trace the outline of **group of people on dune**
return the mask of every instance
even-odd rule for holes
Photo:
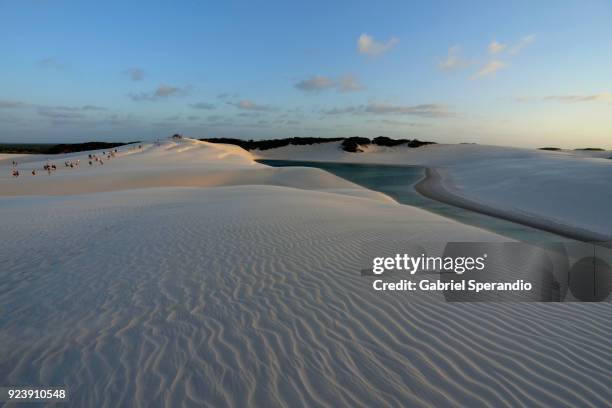
[[[17,162],[13,160],[12,163],[12,176],[15,177],[19,177],[19,170],[17,168],[18,163]]]
[[[116,153],[117,153],[117,149],[114,149],[114,151],[108,152],[102,152],[102,157],[97,156],[99,155],[94,154],[90,154],[88,155],[89,161],[89,165],[92,166],[95,162],[101,165],[104,165],[104,161],[103,159],[105,156],[108,161],[109,159],[114,158]]]
[[[96,163],[100,165],[104,165],[104,160],[110,160],[111,158],[115,158],[118,152],[118,148],[110,151],[103,151],[101,155],[93,153],[88,155],[88,162],[89,166],[93,166]],[[57,170],[57,166],[53,163],[48,161],[43,167],[43,170],[50,175]],[[67,160],[64,163],[65,167],[73,169],[75,168],[79,168],[80,164],[80,159],[75,160],[77,161]],[[17,161],[12,161],[12,168],[11,173],[12,177],[16,178],[20,176],[20,174]],[[31,172],[32,176],[37,176],[38,171],[35,167]],[[143,145],[139,145],[138,149],[141,149]]]

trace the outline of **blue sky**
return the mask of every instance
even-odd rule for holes
[[[369,2],[201,1],[118,1],[0,0],[0,142],[69,142],[73,141],[154,139],[178,132],[194,137],[268,138],[302,136],[386,136],[427,139],[442,142],[471,142],[517,146],[612,147],[612,3],[605,1],[470,1]]]

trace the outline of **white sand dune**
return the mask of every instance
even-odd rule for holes
[[[82,194],[87,193],[157,187],[206,187],[236,185],[275,185],[316,190],[341,191],[347,194],[366,196],[391,201],[388,197],[365,189],[321,170],[309,168],[279,169],[261,165],[253,161],[251,154],[236,146],[215,144],[186,139],[180,141],[168,142],[160,146],[148,144],[141,149],[124,148],[113,158],[100,165],[94,161],[93,167],[88,165],[88,152],[59,157],[37,155],[31,158],[15,155],[21,175],[18,179],[10,176],[11,161],[7,157],[0,165],[0,196]],[[41,169],[47,162],[55,163],[58,169],[50,176]],[[66,159],[75,162],[80,159],[80,167],[76,169],[63,166]],[[31,169],[39,169],[36,176],[31,175]],[[102,150],[93,153],[101,156]]]
[[[71,394],[70,406],[237,406],[328,406],[332,407],[441,406],[497,407],[504,406],[608,406],[612,398],[611,304],[564,304],[411,302],[407,293],[373,292],[367,277],[360,276],[360,255],[371,242],[502,241],[499,236],[397,203],[323,172],[306,169],[271,169],[253,163],[249,155],[233,148],[183,141],[129,152],[96,168],[62,169],[55,174],[0,180],[0,236],[4,237],[0,251],[0,378],[3,385],[65,385]]]
[[[470,200],[497,211],[502,215],[517,216],[534,220],[547,220],[563,229],[572,229],[584,231],[584,235],[595,241],[612,241],[612,219],[609,215],[612,207],[612,159],[612,152],[574,151],[544,151],[540,150],[478,145],[430,145],[415,149],[403,147],[388,148],[371,146],[363,153],[358,154],[343,152],[338,142],[307,146],[289,146],[277,149],[253,152],[257,157],[275,159],[422,165],[436,169],[441,178],[441,187],[451,201]]]

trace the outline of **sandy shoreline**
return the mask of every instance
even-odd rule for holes
[[[508,211],[500,208],[496,208],[458,195],[445,188],[443,178],[435,168],[426,167],[423,179],[416,184],[415,188],[419,193],[428,198],[443,202],[458,207],[521,224],[576,240],[588,242],[606,243],[612,240],[610,236],[563,224],[557,221],[534,216],[516,211]]]

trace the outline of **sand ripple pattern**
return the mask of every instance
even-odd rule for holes
[[[376,293],[359,273],[358,254],[364,243],[385,239],[483,239],[483,232],[433,217],[429,222],[419,210],[369,199],[275,187],[244,186],[200,189],[170,188],[46,198],[43,206],[35,196],[0,200],[2,246],[0,250],[0,385],[66,386],[71,394],[70,405],[113,407],[201,406],[262,407],[337,406],[364,407],[429,406],[512,407],[609,406],[612,399],[612,306],[608,304],[460,304],[412,302],[406,294]]]

